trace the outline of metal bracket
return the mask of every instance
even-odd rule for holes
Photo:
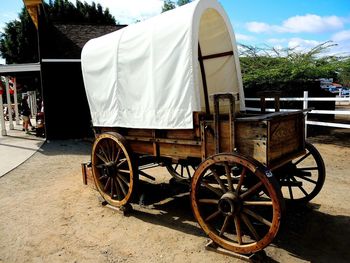
[[[106,207],[121,214],[125,216],[128,216],[133,210],[132,206],[128,203],[120,207],[115,207],[109,204],[105,201],[102,201],[101,204]]]
[[[229,256],[248,262],[257,263],[268,262],[268,258],[264,250],[258,252],[245,255],[233,252],[225,249],[217,245],[211,240],[208,240],[210,241],[206,244],[205,249],[211,251],[225,255]]]

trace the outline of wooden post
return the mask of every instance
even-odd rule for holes
[[[303,110],[307,109],[308,107],[308,91],[304,91],[303,96]],[[307,115],[305,115],[305,140],[307,137]]]
[[[2,93],[3,92],[1,89],[0,94],[0,116],[1,130],[1,134],[2,136],[6,136],[7,135],[5,123],[4,116],[3,104]]]
[[[15,111],[16,125],[19,125],[19,114],[18,105],[17,92],[16,77],[14,77],[13,86],[14,91],[14,95]]]
[[[13,120],[12,115],[12,105],[10,96],[9,87],[9,78],[7,77],[5,77],[6,88],[7,102],[8,109],[9,121],[9,128],[10,130],[14,130]]]

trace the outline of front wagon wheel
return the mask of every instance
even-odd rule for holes
[[[191,203],[194,214],[199,224],[206,234],[217,244],[226,249],[237,253],[246,254],[256,252],[269,245],[277,234],[281,221],[282,210],[284,206],[283,199],[278,183],[269,170],[256,161],[252,159],[236,154],[219,154],[208,158],[200,164],[195,173],[192,181],[191,192]]]
[[[93,145],[92,152],[92,170],[95,183],[98,190],[102,196],[110,205],[118,207],[122,206],[131,201],[138,178],[137,171],[132,155],[132,153],[124,137],[117,133],[107,132],[109,133],[103,133],[97,137]]]

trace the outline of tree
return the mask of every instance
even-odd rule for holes
[[[181,6],[187,4],[191,2],[191,0],[178,0],[177,3],[178,6]]]
[[[162,13],[173,9],[176,8],[175,3],[173,1],[168,0],[164,1],[164,3],[162,9]]]
[[[346,64],[342,58],[324,54],[336,44],[329,42],[325,42],[325,43],[318,45],[306,52],[297,51],[296,49],[287,49],[279,50],[272,48],[263,49],[250,46],[243,46],[240,59],[244,86],[248,88],[257,84],[268,83],[286,82],[291,81],[302,81],[315,80],[321,78],[332,78],[339,81],[339,72],[343,72],[343,76],[346,76],[346,70],[342,70]]]
[[[162,13],[176,8],[176,6],[181,6],[189,3],[193,1],[191,0],[178,0],[176,4],[174,4],[176,3],[170,0],[165,0],[162,8]]]
[[[19,63],[38,62],[37,43],[37,36],[35,27],[25,7],[23,7],[19,15],[18,19],[12,21],[6,24],[4,31],[0,36],[0,48],[1,56],[6,59],[6,64]],[[95,5],[94,1],[91,5],[85,2],[83,3],[77,0],[75,6],[67,0],[50,0],[48,4],[44,3],[45,12],[50,21],[64,23],[84,23],[103,24],[116,25],[116,20],[109,12],[108,8],[104,10],[100,4]]]

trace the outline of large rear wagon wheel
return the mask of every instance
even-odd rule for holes
[[[238,253],[247,254],[259,251],[271,243],[274,238],[277,234],[281,221],[282,212],[284,205],[282,196],[277,182],[269,170],[255,160],[236,154],[220,154],[210,157],[200,164],[193,177],[191,191],[191,201],[194,214],[199,224],[208,236],[218,245],[228,250]]]
[[[131,201],[138,178],[136,166],[132,156],[132,152],[128,146],[127,142],[124,137],[117,133],[111,132],[103,133],[97,137],[93,145],[92,152],[92,170],[95,183],[98,190],[104,199],[111,205],[117,207],[123,206]]]
[[[277,170],[276,174],[279,179],[283,195],[286,200],[293,203],[305,203],[311,201],[321,190],[325,181],[326,173],[324,161],[316,148],[311,143],[305,142],[306,153],[302,156],[298,157]]]

